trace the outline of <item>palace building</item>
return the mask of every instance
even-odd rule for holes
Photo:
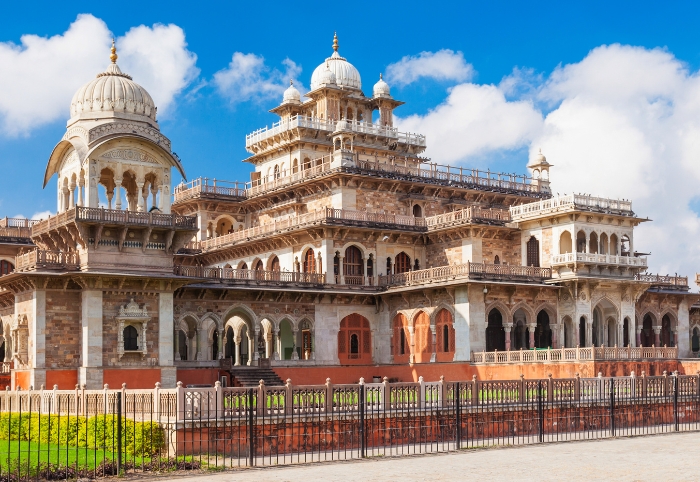
[[[475,374],[496,378],[542,370],[571,375],[582,370],[597,370],[603,360],[613,370],[678,368],[680,360],[696,357],[700,348],[700,311],[692,306],[700,297],[690,292],[687,277],[649,275],[647,257],[635,249],[635,227],[649,220],[635,213],[631,202],[576,194],[553,197],[549,172],[556,169],[541,152],[526,164],[527,174],[511,175],[444,165],[422,156],[428,140],[420,134],[399,132],[394,126],[394,110],[401,105],[381,75],[366,96],[359,71],[341,55],[336,36],[332,54],[315,69],[305,97],[291,83],[273,112],[279,120],[246,136],[247,161],[253,168],[249,182],[227,182],[203,176],[173,186],[173,175],[185,177],[186,162],[179,159],[157,121],[157,108],[148,92],[118,67],[114,45],[108,68],[78,90],[72,99],[66,133],[49,155],[43,187],[57,188],[57,214],[44,220],[6,219],[0,225],[0,302],[3,372],[13,388],[128,386],[132,388],[174,387],[177,380],[193,384],[279,382],[289,377],[301,383],[323,383],[328,376],[340,384],[378,375],[403,380],[421,375],[452,378]]]

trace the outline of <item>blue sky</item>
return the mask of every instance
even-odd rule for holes
[[[633,199],[638,214],[656,219],[641,229],[635,247],[652,254],[652,269],[665,272],[700,272],[700,250],[694,241],[700,233],[696,184],[700,181],[694,138],[700,129],[695,120],[696,81],[700,58],[696,26],[700,17],[700,3],[671,1],[661,7],[652,2],[354,2],[345,6],[330,2],[162,2],[144,2],[132,7],[116,7],[113,2],[14,2],[4,5],[0,23],[0,86],[14,86],[0,95],[0,161],[6,181],[0,196],[0,214],[11,216],[55,210],[55,181],[42,191],[41,185],[47,158],[64,131],[71,94],[108,64],[107,38],[112,34],[132,48],[120,49],[120,65],[159,100],[153,89],[163,86],[159,110],[161,130],[173,141],[173,149],[182,158],[189,178],[204,176],[248,181],[250,168],[243,163],[245,134],[276,120],[268,110],[278,104],[280,96],[272,93],[290,72],[306,87],[313,69],[330,54],[333,32],[338,31],[341,53],[360,70],[366,95],[381,72],[393,71],[392,94],[407,103],[396,111],[402,128],[426,132],[432,160],[523,173],[528,156],[540,147],[555,166],[552,172],[554,192],[582,192]],[[81,14],[89,14],[111,34],[84,20],[79,42],[91,43],[90,32],[95,32],[95,48],[83,57],[51,49],[34,57],[38,65],[32,76],[19,58],[31,47],[21,37],[30,34],[49,39],[66,34]],[[217,83],[216,73],[232,74],[232,58],[236,52],[260,64],[227,90]],[[438,75],[414,69],[421,62],[446,49],[453,63]],[[51,115],[24,107],[38,101],[37,91],[54,93],[61,110]],[[179,71],[163,73],[165,52],[178,52]],[[184,34],[184,41],[163,40],[166,31]],[[162,50],[139,50],[139,42],[158,44]],[[402,84],[398,75],[411,71],[415,75]],[[156,23],[172,29],[156,30]]]

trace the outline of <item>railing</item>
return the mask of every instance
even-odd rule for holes
[[[199,177],[189,182],[177,185],[174,189],[174,198],[175,202],[180,202],[195,197],[200,194],[212,194],[222,196],[237,198],[244,198],[246,195],[246,188],[245,183],[224,181]]]
[[[314,224],[349,224],[390,225],[411,228],[425,228],[425,219],[411,216],[388,214],[371,213],[360,211],[337,209],[325,207],[318,210],[255,227],[249,228],[206,240],[188,243],[187,248],[207,250],[232,244],[241,241],[246,241],[283,232],[304,228]]]
[[[186,216],[175,214],[164,214],[152,212],[138,212],[134,211],[84,207],[78,206],[32,225],[32,236],[37,236],[56,229],[72,222],[86,222],[149,226],[169,228],[196,229],[197,221],[196,216]]]
[[[510,213],[514,221],[521,221],[561,211],[565,211],[575,209],[580,209],[588,211],[617,213],[630,216],[634,215],[632,208],[632,203],[629,201],[610,199],[585,195],[573,194],[555,197],[544,200],[510,207]]]
[[[295,115],[287,119],[273,123],[271,127],[263,127],[246,136],[246,148],[249,152],[253,152],[250,147],[260,142],[292,129],[299,128],[307,128],[332,132],[339,128],[353,131],[362,134],[368,134],[378,136],[389,137],[403,143],[422,147],[426,146],[425,136],[418,134],[398,132],[396,128],[378,125],[367,122],[350,121],[346,120],[337,121],[333,121],[299,115]]]
[[[604,360],[629,360],[652,359],[678,359],[678,347],[602,347],[582,347],[553,349],[519,350],[484,352],[472,352],[471,363],[480,364],[519,363],[554,362],[570,362]]]
[[[653,283],[653,285],[685,288],[689,287],[688,281],[688,277],[662,275],[645,273],[637,273],[634,280]]]
[[[488,209],[477,207],[468,207],[463,209],[424,218],[429,231],[441,229],[452,226],[475,223],[504,224],[510,221],[510,212],[506,210],[490,208]]]
[[[445,266],[413,271],[385,276],[379,276],[379,285],[392,287],[421,285],[468,279],[487,279],[497,281],[541,282],[552,277],[550,268],[474,263],[469,262],[465,264]]]
[[[24,218],[10,218],[6,217],[0,219],[0,237],[31,238],[31,227],[39,221],[37,220],[32,220]]]
[[[2,362],[2,364],[0,368],[0,373],[5,374],[7,374],[11,372],[12,366],[12,362]],[[0,389],[2,388],[1,386]]]
[[[239,269],[215,267],[189,266],[175,265],[173,271],[175,275],[197,278],[217,279],[256,283],[268,283],[275,284],[280,283],[317,285],[325,283],[325,273],[309,273],[282,271],[271,271]]]
[[[552,266],[576,263],[589,263],[615,265],[644,268],[648,266],[646,257],[642,256],[637,257],[625,256],[621,256],[605,254],[581,253],[569,253],[553,255],[551,261]]]
[[[80,266],[79,256],[77,252],[61,252],[36,249],[27,253],[15,256],[15,272],[31,271],[42,269],[56,269],[77,270]]]

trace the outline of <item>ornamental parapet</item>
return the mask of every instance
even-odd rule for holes
[[[383,276],[379,276],[379,285],[389,287],[412,286],[456,282],[464,280],[479,280],[534,283],[542,283],[552,277],[551,269],[547,268],[479,263],[469,263],[463,264],[437,267]]]
[[[584,347],[553,349],[549,348],[545,349],[480,352],[471,352],[471,363],[476,364],[534,363],[543,362],[562,362],[566,363],[584,361],[607,360],[630,360],[653,359],[678,359],[678,347],[606,347]]]
[[[639,256],[635,257],[604,254],[586,253],[569,253],[553,255],[551,259],[551,267],[564,266],[578,264],[590,264],[604,266],[625,267],[642,269],[646,269],[648,265],[647,257],[643,256]]]
[[[15,256],[15,272],[23,272],[53,270],[64,270],[71,271],[80,269],[80,259],[77,252],[65,252],[36,249],[27,253]]]
[[[637,273],[634,280],[651,283],[651,288],[666,290],[685,291],[689,291],[688,277],[663,275],[644,273]]]
[[[554,214],[576,211],[583,211],[634,217],[635,213],[632,210],[632,205],[631,201],[619,200],[597,197],[588,195],[573,194],[569,195],[559,196],[535,202],[510,207],[510,213],[513,221],[519,222],[551,215]]]

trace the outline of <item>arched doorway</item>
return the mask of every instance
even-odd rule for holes
[[[493,351],[497,350],[501,351],[505,351],[505,331],[503,325],[503,318],[501,312],[495,308],[489,312],[486,333],[486,351]]]
[[[308,360],[312,359],[313,347],[311,325],[308,320],[303,320],[299,325],[298,335],[299,339],[297,344],[299,348],[299,358],[303,360]]]
[[[564,254],[572,252],[572,239],[570,231],[563,231],[560,236],[559,243],[559,254]]]
[[[304,253],[303,260],[303,273],[316,273],[316,265],[314,253],[313,249],[309,249]]]
[[[421,311],[416,317],[414,322],[415,330],[415,354],[414,359],[416,363],[426,363],[430,362],[432,351],[432,332],[430,328],[430,318],[427,313]]]
[[[279,326],[280,356],[281,360],[289,360],[293,359],[293,354],[295,346],[294,338],[291,323],[285,319],[280,322]]]
[[[393,321],[392,340],[393,353],[394,357],[394,363],[405,363],[409,361],[410,351],[409,341],[410,339],[410,333],[408,329],[408,320],[404,314],[400,313],[395,316]]]
[[[215,328],[213,331],[212,335],[211,356],[211,360],[217,360],[219,356],[219,337],[218,330]]]
[[[579,345],[577,346],[583,347],[587,346],[586,341],[586,321],[585,317],[581,316],[579,322]]]
[[[652,315],[648,313],[643,316],[642,329],[640,335],[640,342],[642,347],[650,347],[654,345],[655,339],[653,328],[653,320]]]
[[[225,346],[224,348],[225,358],[231,358],[231,359],[235,356],[234,345],[234,333],[233,328],[229,326],[226,330],[225,339]]]
[[[662,318],[660,337],[660,345],[663,347],[674,347],[674,341],[672,331],[672,322],[671,318],[669,314],[665,314]]]
[[[513,313],[513,326],[511,330],[511,350],[530,349],[530,342],[527,324],[527,314],[521,307]]]
[[[697,326],[693,328],[691,339],[691,351],[697,356],[700,352],[700,330]]]
[[[437,314],[435,318],[436,334],[436,361],[441,362],[450,362],[454,360],[455,348],[455,333],[452,314],[449,310],[442,308]]]
[[[343,262],[343,273],[345,281],[345,284],[352,285],[363,285],[364,270],[361,250],[355,246],[349,246],[345,251],[345,256]]]
[[[409,256],[404,252],[402,252],[397,255],[395,259],[394,268],[395,274],[403,273],[407,272],[411,270],[411,260]]]
[[[535,348],[547,348],[552,346],[552,332],[550,326],[549,315],[545,310],[541,310],[537,316],[537,324],[535,330]]]
[[[569,316],[565,316],[562,321],[563,328],[564,332],[564,348],[571,348],[575,347],[576,342],[575,329],[573,322]]]
[[[526,265],[533,267],[540,267],[539,241],[533,236],[531,236],[526,245],[526,256],[527,260]]]
[[[354,313],[343,318],[340,323],[338,335],[338,356],[341,364],[364,364],[372,362],[372,344],[370,326],[369,321],[364,317],[358,314]]]
[[[625,317],[625,318],[623,322],[623,346],[627,348],[630,344],[630,338],[629,333],[630,325],[630,321],[628,317]]]

